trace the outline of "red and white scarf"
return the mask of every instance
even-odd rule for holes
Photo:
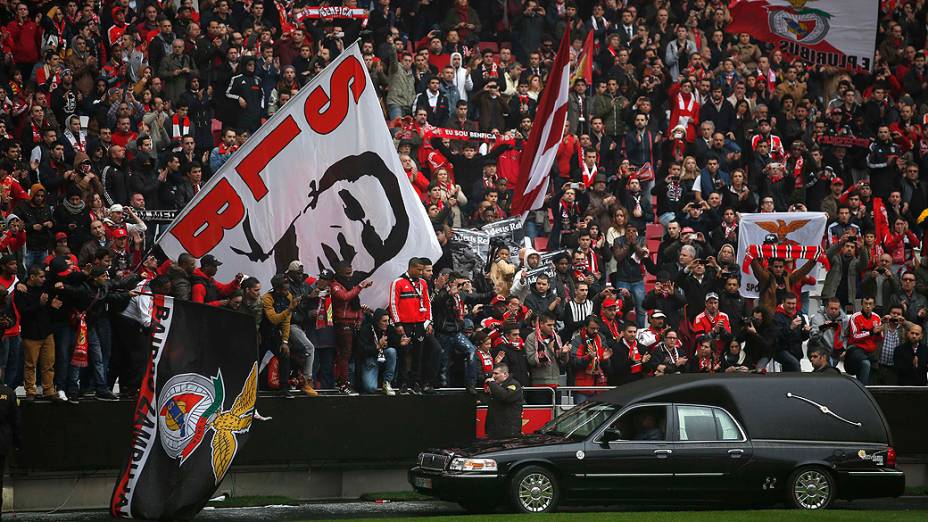
[[[218,150],[220,155],[224,155],[231,154],[238,150],[238,145],[234,144],[230,146],[226,146],[223,142],[218,145]]]
[[[181,121],[176,113],[172,117],[172,132],[173,140],[179,143],[182,137],[190,133],[190,119],[186,115]]]
[[[319,305],[316,317],[316,330],[335,325],[334,324],[333,319],[333,304],[331,295],[328,295],[324,298],[319,300]]]
[[[821,247],[801,245],[749,245],[745,253],[744,261],[742,267],[743,273],[748,273],[751,262],[756,258],[760,258],[769,259],[773,258],[790,259],[804,259],[817,261],[823,265],[826,270],[830,269],[830,263]]]
[[[634,375],[641,373],[643,367],[642,364],[642,356],[638,349],[638,345],[637,340],[634,340],[630,343],[624,340],[623,339],[623,344],[628,347],[628,360],[633,362],[630,367],[630,373]]]

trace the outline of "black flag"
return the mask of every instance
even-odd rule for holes
[[[128,461],[117,481],[111,501],[111,514],[115,517],[154,519],[191,519],[200,511],[223,479],[235,456],[247,439],[253,417],[257,386],[257,337],[254,321],[240,313],[157,295],[154,299],[152,349],[134,415],[132,437]]]

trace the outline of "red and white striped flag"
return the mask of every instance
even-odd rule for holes
[[[555,161],[558,145],[564,133],[567,110],[570,70],[570,58],[569,54],[570,32],[568,28],[563,36],[537,110],[531,133],[523,151],[519,167],[519,176],[516,183],[510,212],[514,215],[522,214],[523,221],[529,211],[542,207],[548,189],[549,173]]]

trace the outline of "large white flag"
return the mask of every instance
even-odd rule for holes
[[[741,0],[730,5],[732,20],[726,30],[733,33],[749,33],[753,38],[774,44],[783,54],[795,57],[814,65],[833,66],[842,68],[872,70],[880,2],[873,0]]]
[[[762,245],[766,237],[771,234],[777,237],[777,244],[790,244],[817,247],[821,246],[827,222],[827,214],[820,212],[753,213],[741,214],[738,234],[739,238],[737,257],[738,266],[742,268],[746,251],[749,245]],[[741,295],[745,297],[758,298],[758,282],[750,268],[746,273],[742,271],[741,278]],[[818,265],[813,270],[810,275],[817,277],[822,265]]]
[[[374,285],[362,293],[362,301],[370,306],[385,306],[391,281],[405,271],[410,257],[439,258],[441,251],[426,212],[403,171],[384,120],[373,85],[356,43],[347,49],[285,105],[230,158],[180,214],[158,243],[171,259],[186,251],[198,258],[211,254],[222,262],[217,278],[226,281],[239,272],[258,277],[266,286],[273,274],[283,272],[291,261],[300,260],[310,274],[341,260],[350,260],[359,279],[369,279]]]

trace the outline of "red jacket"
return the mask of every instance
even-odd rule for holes
[[[14,20],[5,27],[9,34],[14,62],[18,64],[38,62],[40,58],[39,45],[40,27],[32,20],[27,18],[22,24]]]
[[[338,324],[352,324],[356,325],[360,323],[363,316],[360,306],[359,295],[362,290],[360,286],[356,285],[349,290],[341,283],[336,280],[330,284],[330,293],[332,297],[333,314],[333,323]]]
[[[427,282],[420,277],[414,281],[406,274],[399,277],[391,285],[389,303],[389,310],[391,318],[394,323],[423,323],[432,319],[430,300]]]
[[[714,320],[705,312],[698,314],[694,320],[692,332],[695,334],[701,334],[708,335],[713,329],[716,324],[721,324],[724,331],[731,335],[730,319],[726,313],[719,311]],[[722,339],[716,339],[716,353],[721,353],[727,348]]]
[[[862,349],[869,353],[873,353],[878,347],[882,340],[882,334],[871,334],[870,330],[881,325],[881,319],[878,314],[871,313],[869,318],[865,317],[862,312],[857,312],[850,317],[849,326],[850,335],[848,344]]]
[[[220,297],[225,298],[231,295],[239,286],[238,280],[234,280],[228,283],[222,283],[207,275],[198,268],[196,268],[191,279],[192,286],[191,293],[191,301],[199,303],[205,303],[215,307],[221,305],[221,300],[214,297]],[[207,283],[215,288],[215,295],[210,295],[210,301],[206,301],[207,295],[213,292],[208,292]]]

